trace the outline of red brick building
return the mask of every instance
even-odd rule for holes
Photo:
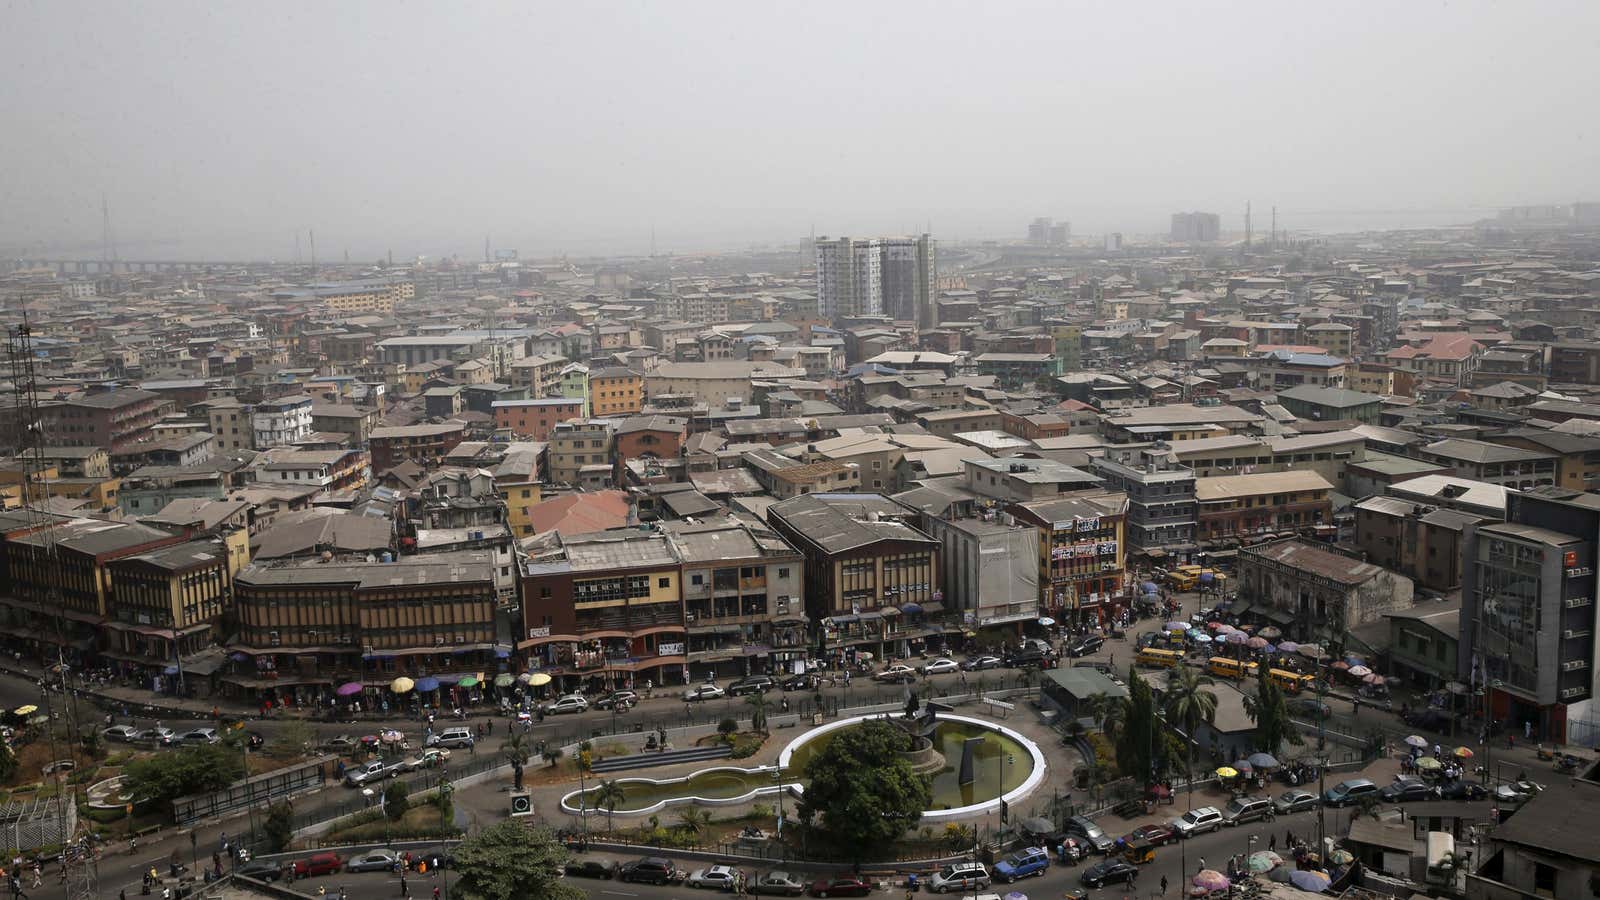
[[[584,418],[584,399],[577,398],[553,397],[532,399],[495,401],[492,406],[494,420],[496,428],[508,428],[520,439],[548,442],[556,424],[574,419]]]
[[[136,389],[126,388],[87,394],[61,402],[42,405],[41,412],[44,423],[46,443],[53,446],[70,446],[91,445],[115,453],[130,445],[150,438],[152,428],[172,406],[170,401],[155,393]]]
[[[461,443],[465,435],[465,424],[456,420],[439,424],[427,424],[397,427],[374,428],[368,439],[372,462],[372,470],[376,473],[384,472],[407,459],[425,465],[434,463]]]
[[[615,433],[615,450],[616,464],[620,467],[625,465],[628,460],[641,458],[674,459],[680,455],[687,429],[685,419],[653,415],[633,417],[622,422]]]

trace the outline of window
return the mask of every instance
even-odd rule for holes
[[[704,579],[703,574],[694,574],[690,576],[691,585],[698,586],[703,585]]]
[[[671,587],[671,581],[670,577],[662,577],[658,579],[658,588],[667,589]]]
[[[777,577],[781,579],[785,579],[789,578],[789,569],[786,567],[780,567],[777,571]]]

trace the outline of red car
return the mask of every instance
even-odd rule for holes
[[[337,854],[324,852],[313,855],[304,859],[296,860],[293,864],[293,878],[300,879],[338,873],[343,869],[343,861]]]
[[[848,896],[864,897],[869,895],[873,889],[871,884],[859,878],[852,876],[841,876],[839,877],[820,879],[811,885],[810,891],[813,896],[820,898]]]
[[[1130,842],[1136,839],[1141,839],[1147,841],[1155,847],[1176,840],[1176,832],[1168,825],[1160,823],[1148,823],[1137,828],[1124,838]]]

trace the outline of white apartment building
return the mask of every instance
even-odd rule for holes
[[[305,395],[296,395],[262,402],[255,405],[251,412],[251,425],[255,450],[286,446],[304,439],[312,432],[312,398]]]
[[[819,315],[827,319],[857,315],[877,315],[882,313],[881,247],[877,239],[856,240],[846,237],[831,239],[818,238],[815,245]]]

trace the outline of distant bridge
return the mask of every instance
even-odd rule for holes
[[[22,257],[6,260],[6,266],[9,270],[48,268],[63,274],[89,275],[94,274],[164,272],[204,272],[212,270],[293,264],[269,260],[238,261],[198,260],[123,260],[39,258]]]

